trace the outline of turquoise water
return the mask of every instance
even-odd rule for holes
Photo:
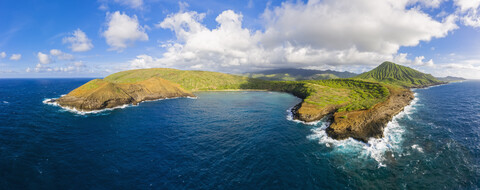
[[[83,115],[42,103],[45,99],[60,97],[89,79],[1,79],[0,84],[0,189],[214,189],[369,189],[373,188],[404,189],[480,189],[480,81],[471,81],[415,90],[417,99],[389,124],[383,139],[372,140],[367,144],[352,140],[336,141],[326,136],[324,132],[327,123],[304,124],[290,120],[288,110],[301,100],[289,94],[273,92],[207,92],[197,93],[198,99],[173,99],[142,103],[136,106]]]

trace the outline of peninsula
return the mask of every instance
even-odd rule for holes
[[[115,73],[102,79],[94,79],[72,91],[66,95],[54,100],[58,105],[83,111],[89,111],[115,107],[126,104],[137,104],[142,101],[178,97],[194,97],[193,92],[201,91],[236,90],[263,90],[285,92],[290,93],[304,100],[292,109],[295,119],[307,122],[316,121],[328,116],[332,123],[327,129],[328,135],[336,139],[343,139],[351,137],[366,142],[372,137],[377,138],[382,137],[385,125],[408,104],[414,97],[409,88],[418,88],[445,83],[438,80],[431,75],[422,73],[413,69],[390,62],[385,62],[371,71],[346,79],[311,80],[291,81],[273,81],[215,72],[199,71],[193,71],[159,68],[132,70]]]

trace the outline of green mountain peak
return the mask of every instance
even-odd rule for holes
[[[393,62],[386,61],[374,69],[368,72],[363,73],[353,78],[369,80],[391,84],[398,85],[406,87],[422,87],[429,86],[437,84],[441,84],[443,83],[431,75],[430,74],[426,74],[411,68],[393,63]]]

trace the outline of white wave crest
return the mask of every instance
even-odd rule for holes
[[[409,105],[405,107],[403,111],[393,117],[392,121],[389,122],[384,129],[384,138],[370,138],[367,144],[366,143],[350,138],[342,140],[337,140],[332,138],[327,135],[326,130],[330,124],[325,118],[317,122],[311,130],[313,134],[307,136],[308,139],[318,141],[318,143],[332,148],[334,153],[341,153],[356,154],[358,158],[371,158],[375,160],[379,163],[379,167],[386,167],[385,161],[387,160],[387,153],[391,153],[388,155],[395,158],[395,153],[399,153],[402,151],[403,135],[406,129],[398,123],[400,119],[406,116],[409,118],[411,114],[415,112],[415,107],[418,102],[417,94],[415,92],[415,98]],[[291,120],[291,112],[287,117],[287,119]],[[418,149],[416,150],[423,151],[422,149]]]
[[[305,122],[300,120],[294,119],[293,115],[293,111],[294,107],[292,107],[286,110],[287,112],[287,120],[295,122],[304,124],[309,125],[313,125],[315,126],[319,124],[322,120],[315,121],[311,122]]]
[[[421,147],[417,144],[415,144],[411,146],[413,148],[411,149],[416,149],[418,152],[423,153],[424,152],[422,147]]]
[[[75,108],[73,108],[65,106],[61,106],[56,102],[54,101],[58,98],[52,98],[50,99],[46,99],[42,101],[45,104],[55,106],[62,108],[62,110],[66,111],[80,115],[85,115],[103,113],[101,112],[111,111],[115,109],[123,109],[127,107],[134,106],[136,105],[128,104],[118,106],[111,108],[107,108],[99,110],[87,111],[82,111],[78,110]],[[64,96],[63,94],[62,96]]]
[[[3,102],[4,104],[8,104],[10,102],[4,101]]]
[[[111,111],[117,109],[123,109],[128,107],[137,106],[141,103],[135,105],[133,104],[126,104],[110,108],[100,109],[102,110],[84,111],[78,110],[75,108],[70,107],[66,106],[62,106],[58,104],[55,100],[59,98],[52,98],[48,99],[48,98],[41,101],[45,104],[55,106],[62,108],[62,110],[66,111],[80,115],[84,115],[97,114],[108,111]],[[187,97],[164,98],[163,99],[147,100],[141,102],[151,102],[164,100],[171,99],[185,98],[192,99],[198,99],[195,97],[191,97],[187,96]],[[66,95],[62,95],[60,96],[64,96]]]

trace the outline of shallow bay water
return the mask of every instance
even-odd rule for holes
[[[389,123],[383,139],[373,139],[366,144],[353,140],[336,141],[326,136],[324,130],[328,124],[322,121],[314,124],[303,124],[289,119],[289,109],[301,100],[287,93],[269,92],[197,92],[198,99],[181,98],[141,103],[140,105],[83,115],[42,103],[46,99],[60,97],[90,79],[0,79],[0,189],[211,189],[315,189],[369,189],[373,188],[394,189],[475,189],[480,187],[480,81],[469,81],[415,90],[416,100]]]

